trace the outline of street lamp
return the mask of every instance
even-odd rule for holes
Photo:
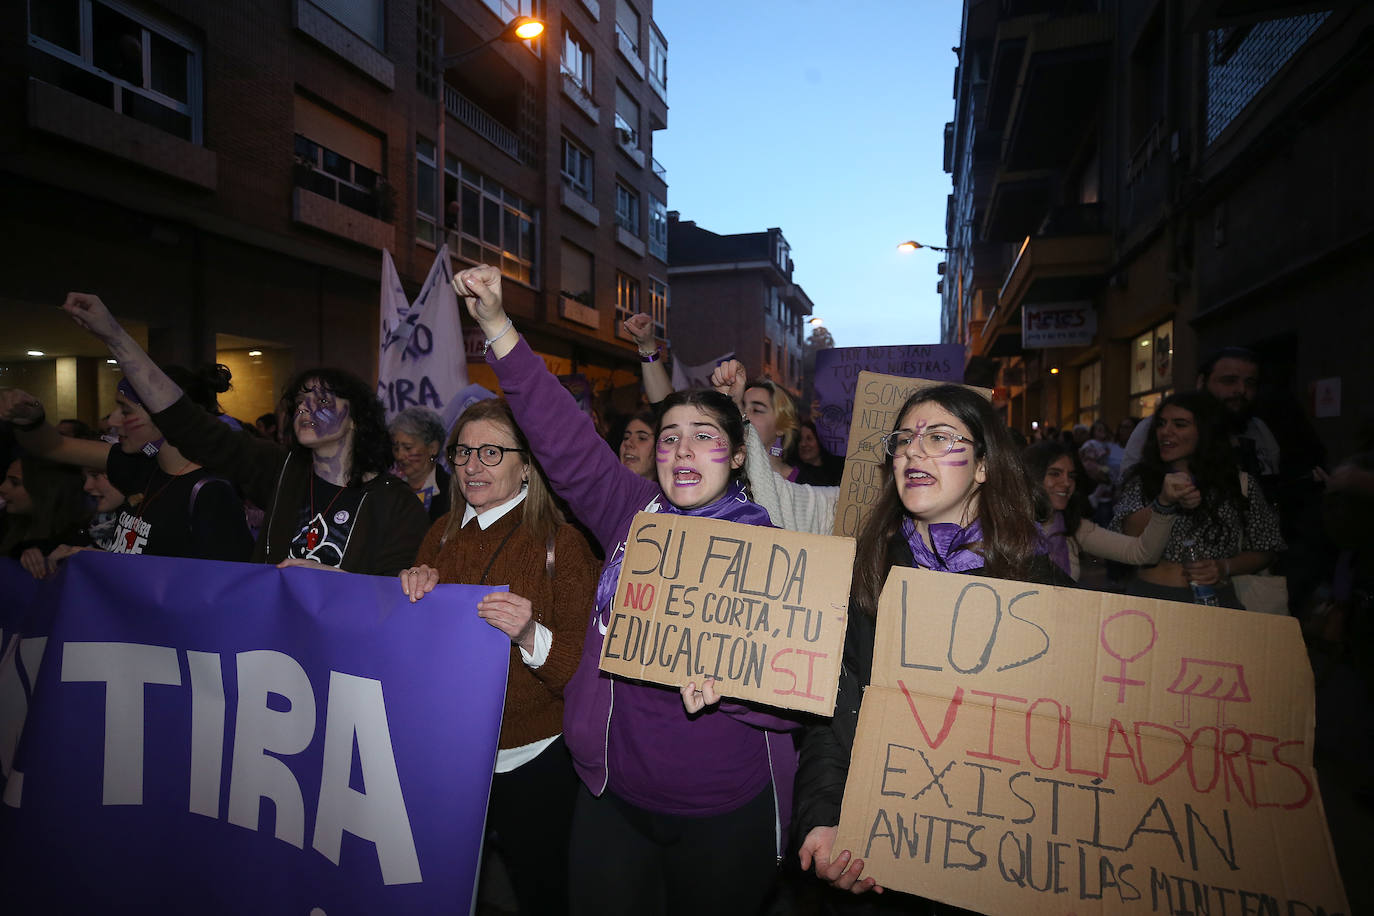
[[[453,66],[459,61],[484,49],[499,41],[513,42],[538,38],[546,29],[545,23],[537,18],[525,16],[518,16],[510,21],[497,35],[473,47],[450,56],[442,57],[439,63],[439,70],[443,72]]]
[[[436,249],[447,234],[447,222],[444,204],[444,180],[446,133],[445,72],[459,62],[501,41],[514,42],[534,39],[542,35],[546,27],[542,20],[527,16],[516,16],[499,33],[475,46],[446,57],[443,53],[444,38],[441,27],[435,75],[435,89],[437,112],[434,206],[436,229]]]
[[[909,252],[924,248],[935,251],[945,253],[949,252],[951,249],[942,247],[926,245],[913,240],[908,240],[899,244],[897,247],[899,251]]]

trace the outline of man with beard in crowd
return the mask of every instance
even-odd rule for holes
[[[1260,369],[1258,356],[1251,350],[1235,346],[1222,348],[1200,365],[1195,387],[1213,395],[1225,408],[1232,443],[1241,469],[1258,478],[1271,502],[1275,498],[1274,488],[1280,468],[1280,450],[1277,440],[1267,425],[1252,413],[1258,388]],[[1153,423],[1153,418],[1147,416],[1138,423],[1126,446],[1121,465],[1122,476],[1139,461]]]

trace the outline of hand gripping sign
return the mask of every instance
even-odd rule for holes
[[[675,687],[709,676],[719,679],[718,690],[725,696],[830,716],[834,709],[845,632],[854,540],[806,534],[704,518],[640,512],[633,521],[603,645],[600,667],[604,671]]]
[[[1313,681],[1297,620],[1141,598],[902,568],[891,573],[880,600],[871,687],[865,690],[835,848],[852,850],[879,884],[987,913],[1268,913],[1296,916],[1349,913],[1311,763],[1314,716]]]

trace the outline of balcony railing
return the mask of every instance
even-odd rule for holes
[[[654,174],[666,183],[666,169],[655,157],[652,161],[652,168]]]
[[[523,161],[520,152],[520,144],[516,134],[452,86],[445,84],[444,89],[445,109],[450,114],[517,161]]]

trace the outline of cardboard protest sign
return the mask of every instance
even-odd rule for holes
[[[60,574],[37,583],[9,559],[0,559],[0,593],[25,602],[0,601],[0,850],[0,879],[7,913],[79,913],[121,911],[299,914],[314,912],[435,913],[470,909],[475,897],[490,780],[495,761],[510,653],[510,640],[476,616],[476,603],[491,587],[444,585],[412,605],[392,578],[247,564],[84,552],[66,561]]]
[[[600,660],[601,670],[675,687],[705,676],[719,677],[721,694],[770,705],[832,715],[834,708],[846,626],[854,541],[682,515],[640,512],[632,523]]]
[[[862,372],[953,382],[963,382],[965,347],[961,344],[936,344],[932,345],[902,345],[822,349],[817,351],[814,379],[814,393],[818,406],[814,418],[822,444],[833,454],[843,454],[857,398],[858,376]]]
[[[851,849],[879,884],[987,913],[1050,914],[1122,913],[1335,915],[1348,912],[1311,761],[1315,713],[1313,678],[1296,619],[1124,596],[901,568],[892,572],[881,597],[871,686],[865,691],[835,849]]]
[[[858,376],[853,396],[854,407],[847,445],[841,453],[845,455],[845,465],[835,514],[834,535],[855,538],[869,512],[881,493],[882,467],[886,458],[881,439],[894,429],[901,407],[912,394],[921,389],[949,382],[924,378],[912,378],[861,372]],[[967,386],[991,400],[991,389]]]

